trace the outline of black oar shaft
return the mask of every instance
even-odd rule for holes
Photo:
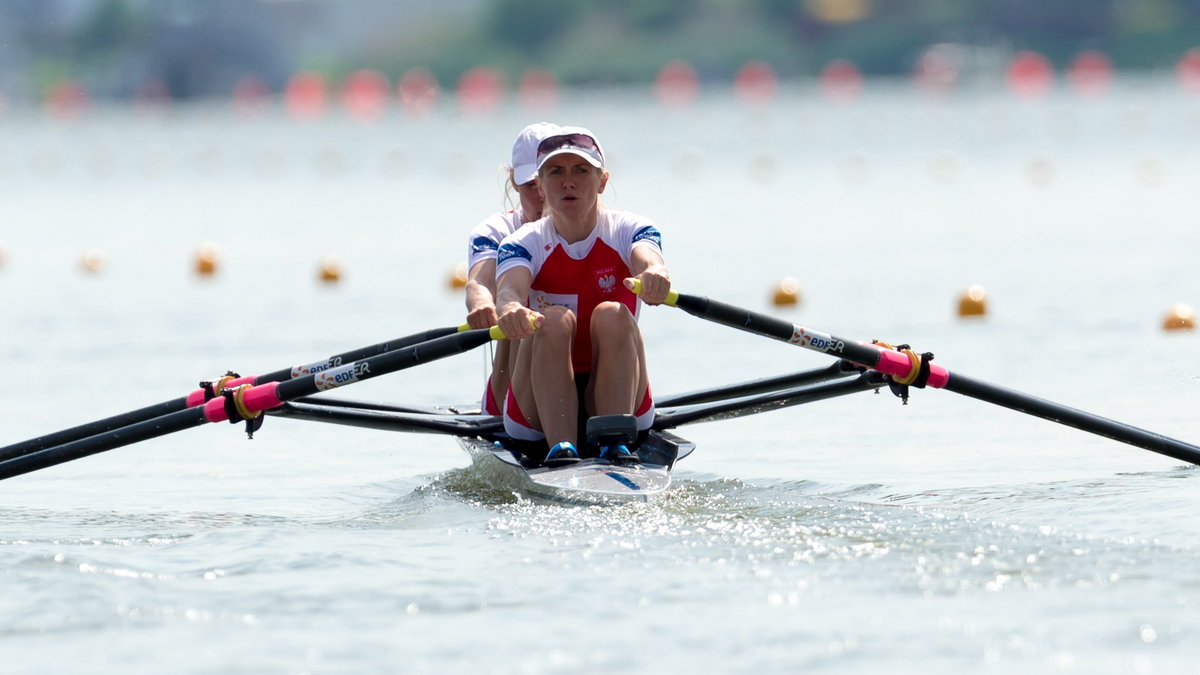
[[[336,368],[281,382],[250,386],[243,399],[249,413],[255,413],[276,407],[289,400],[372,378],[463,352],[485,344],[496,336],[498,329],[481,329],[452,334],[350,363]],[[14,476],[179,431],[209,422],[226,421],[230,419],[223,397],[205,404],[166,414],[150,420],[145,420],[71,442],[34,451],[0,461],[0,479]]]
[[[765,378],[746,382],[656,398],[655,405],[660,408],[727,400],[761,393],[777,391],[849,376],[857,373],[860,369],[854,368],[848,361],[840,361],[827,367],[809,370],[771,378]]]
[[[945,389],[1082,430],[1188,462],[1200,465],[1200,447],[1119,422],[950,372],[940,364],[928,364],[930,375],[927,386]],[[699,317],[745,331],[788,342],[804,348],[827,353],[880,370],[894,377],[908,368],[906,358],[896,359],[898,351],[841,339],[826,333],[794,325],[782,320],[700,296],[686,295],[672,291],[666,302]]]
[[[952,373],[944,389],[970,397],[1085,431],[1191,463],[1200,465],[1200,447],[1133,426],[992,384],[980,381],[957,373]]]
[[[867,366],[876,366],[880,358],[880,349],[843,339],[818,331],[801,327],[783,320],[700,296],[678,294],[674,305],[696,316],[745,331],[787,342],[807,349],[836,355]]]
[[[444,327],[429,330],[346,352],[330,357],[324,361],[282,369],[256,377],[255,384],[279,382],[335,367],[347,362],[355,361],[454,334],[460,331],[460,327]]]
[[[206,420],[203,407],[193,407],[148,420],[143,420],[117,429],[14,457],[0,462],[0,479],[4,479],[139,442],[204,424]]]
[[[92,436],[188,408],[195,403],[192,396],[183,396],[178,398],[77,426],[6,446],[0,447],[0,461]],[[292,378],[326,370],[354,361],[410,346],[437,338],[455,334],[459,331],[459,327],[443,327],[429,330],[339,354],[319,362],[282,369],[254,378],[253,384],[285,381]]]
[[[676,409],[660,409],[652,428],[659,429],[668,429],[687,424],[728,419],[775,410],[858,392],[871,390],[886,386],[887,382],[884,375],[875,371],[867,371],[855,377],[831,383],[805,385],[763,393],[757,396],[683,406]]]
[[[9,459],[47,448],[60,445],[106,432],[187,408],[187,395],[139,409],[34,438],[7,446],[0,447],[0,461]]]

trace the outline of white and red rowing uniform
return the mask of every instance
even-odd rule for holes
[[[474,227],[470,234],[467,262],[467,270],[473,269],[478,263],[490,259],[496,259],[501,241],[524,225],[524,214],[519,206],[512,210],[495,213]]]
[[[589,328],[592,311],[602,302],[615,301],[625,305],[636,319],[639,315],[640,299],[623,285],[623,280],[631,276],[633,249],[643,246],[650,247],[661,256],[661,236],[653,221],[639,215],[621,210],[601,209],[596,226],[588,237],[570,244],[557,233],[551,215],[527,224],[502,241],[498,255],[497,278],[517,267],[527,267],[533,275],[527,306],[540,313],[552,305],[569,308],[578,320],[571,363],[576,375],[590,373],[592,365],[592,348]],[[506,431],[513,437],[540,441],[540,433],[530,427],[516,403],[510,387],[504,410]],[[648,429],[654,418],[653,402],[648,387],[635,413],[640,429]]]
[[[519,206],[512,210],[495,213],[474,227],[470,234],[467,262],[467,269],[471,270],[479,263],[490,259],[495,261],[500,244],[503,239],[517,230],[524,224],[524,214]],[[492,392],[490,375],[485,382],[485,387],[481,402],[482,413],[497,415],[502,413],[501,407]]]

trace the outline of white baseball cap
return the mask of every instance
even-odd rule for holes
[[[513,173],[514,182],[518,185],[522,185],[531,181],[536,177],[537,165],[537,150],[540,142],[546,138],[560,133],[560,127],[556,124],[545,122],[539,122],[525,127],[518,136],[512,148],[511,166]]]
[[[564,126],[559,128],[555,134],[545,137],[540,143],[537,150],[537,162],[536,167],[539,171],[543,164],[551,158],[563,154],[575,154],[583,158],[596,168],[604,168],[605,162],[603,153],[600,145],[594,134],[588,129],[581,127]]]

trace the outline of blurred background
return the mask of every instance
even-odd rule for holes
[[[1088,332],[1109,320],[1194,330],[1194,214],[1200,189],[1200,3],[1187,0],[370,0],[0,0],[0,268],[16,322],[24,305],[54,307],[47,295],[66,269],[91,282],[60,299],[113,309],[103,298],[139,297],[142,307],[160,307],[193,290],[215,318],[224,308],[214,295],[290,288],[301,306],[349,297],[391,309],[399,296],[423,318],[388,313],[376,331],[389,336],[460,318],[463,244],[472,225],[510,204],[503,171],[516,131],[539,118],[590,127],[602,138],[613,173],[605,203],[646,214],[661,224],[679,283],[707,278],[713,259],[753,263],[741,281],[695,290],[761,306],[796,307],[864,334],[926,318],[993,313],[963,296],[967,290],[999,301],[999,320]],[[362,340],[357,309],[337,308],[351,318],[323,323],[335,352]]]
[[[59,113],[74,113],[90,103],[129,101],[150,104],[231,97],[244,103],[277,94],[308,101],[336,91],[368,108],[379,90],[400,94],[410,107],[426,104],[436,91],[457,91],[482,100],[517,91],[526,97],[545,96],[556,86],[608,86],[668,82],[690,86],[718,86],[735,80],[747,87],[770,87],[774,78],[839,84],[852,90],[855,77],[908,79],[937,90],[1010,84],[1031,95],[1047,89],[1058,72],[1064,85],[1096,92],[1104,88],[1113,71],[1178,76],[1183,86],[1200,90],[1200,4],[1186,0],[613,0],[109,0],[1,0],[0,5],[0,110],[45,106]]]

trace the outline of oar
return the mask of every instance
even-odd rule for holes
[[[476,436],[503,431],[503,421],[501,417],[491,415],[418,412],[400,409],[356,408],[330,404],[325,400],[305,398],[289,402],[267,412],[272,416],[287,417],[312,421],[392,431],[441,434],[456,436]]]
[[[918,373],[928,374],[924,386],[940,388],[1039,417],[1194,464],[1200,465],[1200,447],[1133,426],[949,371],[945,367],[905,352],[876,345],[856,342],[704,297],[670,291],[665,303],[704,319],[852,361],[887,374],[900,382],[911,382]],[[640,283],[634,283],[634,293],[640,292]]]
[[[202,404],[212,398],[211,389],[200,388],[184,396],[24,441],[0,448],[0,461],[81,439]],[[343,364],[470,329],[467,324],[455,327],[437,328],[335,355],[324,360],[282,369],[264,375],[234,378],[224,382],[224,386],[231,387],[243,384],[262,384],[282,381],[295,377],[325,371]]]
[[[494,339],[504,339],[498,327],[470,330],[437,338],[321,371],[279,382],[270,382],[259,385],[243,384],[203,404],[170,413],[76,440],[0,461],[0,479],[7,478],[211,422],[250,420],[256,418],[264,411],[281,406],[286,401],[362,381],[470,350]]]
[[[858,374],[862,369],[844,359],[829,366],[770,378],[766,378],[735,384],[721,386],[679,394],[655,398],[655,407],[660,408],[671,407],[718,401],[793,388],[801,385],[817,383]]]
[[[724,400],[712,400],[702,403],[685,405],[678,408],[660,408],[653,424],[655,430],[669,429],[688,424],[736,418],[827,399],[861,391],[876,390],[887,385],[886,376],[879,371],[858,372],[856,377],[846,378],[836,382],[821,384],[807,384],[786,389],[763,392],[757,395]]]

